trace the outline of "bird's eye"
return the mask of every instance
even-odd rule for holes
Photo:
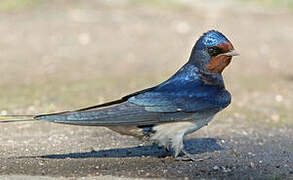
[[[224,52],[219,48],[217,47],[209,47],[207,50],[210,55],[212,56],[216,56]]]

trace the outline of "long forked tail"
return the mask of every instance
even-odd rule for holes
[[[37,121],[34,119],[35,115],[0,115],[0,123],[7,123],[16,122],[31,121]]]

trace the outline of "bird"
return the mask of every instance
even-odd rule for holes
[[[168,79],[158,85],[125,96],[120,99],[97,105],[71,111],[66,111],[54,113],[24,116],[36,120],[47,121],[56,123],[85,126],[103,126],[123,135],[133,136],[143,140],[147,140],[155,143],[172,151],[174,158],[185,157],[190,160],[196,160],[193,156],[185,150],[183,140],[186,135],[192,133],[205,126],[211,121],[216,114],[228,106],[231,102],[231,95],[225,86],[222,74],[223,70],[229,65],[233,56],[240,55],[234,48],[232,44],[221,32],[214,30],[209,30],[202,35],[196,42],[192,49],[189,59],[177,72]],[[18,120],[1,120],[1,122],[14,122]],[[21,117],[21,115],[12,115],[9,117]]]

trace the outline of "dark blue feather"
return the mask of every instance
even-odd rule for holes
[[[229,41],[223,34],[219,32],[214,30],[210,30],[202,35],[196,43],[194,47],[195,49],[200,50],[205,50],[206,47],[212,47],[225,42],[229,42]]]
[[[220,110],[227,106],[231,102],[231,97],[229,92],[225,90],[224,85],[222,80],[219,84],[209,84],[204,81],[200,75],[197,67],[188,63],[180,69],[176,74],[166,81],[150,90],[145,92],[129,98],[128,101],[137,105],[144,106],[147,111],[152,112],[176,112],[180,111],[187,112],[194,112],[201,111],[209,109],[216,109]],[[221,74],[217,78],[221,78]]]

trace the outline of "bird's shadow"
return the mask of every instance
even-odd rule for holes
[[[51,154],[39,156],[32,156],[18,157],[21,158],[39,158],[58,159],[62,159],[71,158],[75,159],[86,158],[115,158],[138,157],[146,156],[159,157],[163,157],[171,155],[171,153],[166,151],[164,148],[161,148],[154,144],[146,146],[141,146],[126,148],[119,148],[95,151],[95,150],[88,152],[80,152],[61,154]],[[207,152],[212,152],[222,150],[221,146],[218,144],[216,139],[212,138],[202,138],[198,139],[189,139],[184,141],[185,147],[187,151],[191,154],[199,154]]]

